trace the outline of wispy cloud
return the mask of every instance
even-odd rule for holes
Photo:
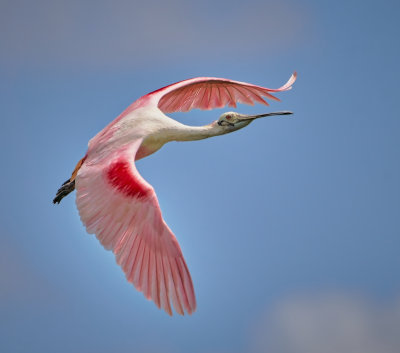
[[[165,1],[151,0],[145,2],[121,0],[117,1],[58,1],[42,0],[38,1],[16,0],[3,2],[0,6],[0,47],[3,65],[14,66],[73,66],[80,65],[90,68],[101,68],[136,65],[155,60],[187,60],[202,57],[223,59],[224,55],[235,55],[242,57],[249,55],[260,55],[295,44],[304,33],[306,21],[304,12],[287,2],[269,2],[253,0],[243,3],[221,2],[209,1],[199,3],[180,0]]]
[[[400,351],[400,299],[389,304],[380,304],[369,301],[362,297],[344,294],[321,294],[316,296],[305,296],[295,297],[282,301],[271,311],[265,314],[255,327],[252,336],[254,353],[272,352],[279,353],[392,353]]]

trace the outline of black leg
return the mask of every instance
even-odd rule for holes
[[[53,200],[53,204],[60,203],[61,200],[75,189],[75,180],[71,181],[67,180],[59,189],[57,192],[56,196]]]

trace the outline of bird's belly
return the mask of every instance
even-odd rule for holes
[[[152,154],[158,150],[165,144],[159,141],[153,141],[155,140],[150,141],[146,139],[141,145],[136,154],[135,160],[138,160],[148,156]]]

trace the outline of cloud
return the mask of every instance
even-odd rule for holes
[[[322,294],[317,296],[308,296],[296,297],[282,301],[271,311],[265,314],[254,328],[252,335],[252,352],[257,353],[269,352],[274,353],[392,353],[400,352],[400,299],[388,305],[374,303],[358,296],[345,294]]]
[[[248,2],[235,4],[230,1],[191,2],[183,0],[162,1],[158,0],[140,1],[61,1],[41,0],[33,2],[26,0],[2,1],[0,8],[0,47],[3,64],[16,67],[45,66],[71,66],[82,65],[88,68],[99,68],[128,66],[163,60],[181,60],[199,58],[213,58],[223,60],[226,55],[235,55],[239,57],[272,53],[279,48],[293,46],[304,31],[306,22],[304,12],[287,2],[269,2],[252,0]]]

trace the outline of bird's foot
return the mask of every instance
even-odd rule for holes
[[[75,189],[75,180],[70,181],[70,180],[65,181],[63,184],[58,190],[56,196],[53,200],[53,204],[60,203],[61,200]]]

